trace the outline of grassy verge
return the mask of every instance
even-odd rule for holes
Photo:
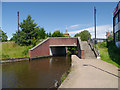
[[[61,79],[61,83],[66,79],[68,75],[71,71],[70,69],[62,75]]]
[[[3,45],[1,47],[3,48],[0,48],[0,53],[2,53],[2,55],[0,55],[0,59],[13,58],[25,57],[29,57],[28,54],[28,50],[34,46],[21,46],[13,42],[8,42],[10,43],[4,43],[0,44]],[[37,44],[41,42],[39,41],[38,41]]]
[[[120,67],[120,49],[116,47],[114,43],[112,42],[107,42],[109,43],[105,42],[101,42],[103,43],[98,43],[97,46],[98,49],[100,54],[101,60],[105,61],[114,65],[118,67]]]

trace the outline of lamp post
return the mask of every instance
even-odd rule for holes
[[[18,20],[18,37],[19,35],[19,11],[17,12]],[[17,39],[17,43],[19,43],[19,39]]]
[[[19,11],[17,12],[18,20],[18,34],[19,32]]]
[[[95,36],[95,46],[97,44],[96,37],[96,7],[94,7],[94,24]]]

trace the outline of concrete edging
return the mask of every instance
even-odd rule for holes
[[[78,59],[81,59],[77,56],[76,55],[71,55],[71,60],[73,61],[71,62],[71,67],[70,67],[71,72],[67,76],[66,79],[61,83],[61,85],[58,87],[58,90],[60,90],[61,88],[63,88],[65,82],[66,83],[69,78],[71,73],[74,71],[74,68],[76,65]],[[76,59],[73,58],[76,56]],[[83,60],[82,58],[81,60]],[[76,59],[77,59],[77,60]]]
[[[52,57],[50,54],[49,56],[45,56],[35,57],[30,58],[30,60],[38,59],[45,58]]]
[[[0,63],[1,63],[14,62],[25,61],[29,61],[29,58],[11,58],[7,59],[0,59]]]

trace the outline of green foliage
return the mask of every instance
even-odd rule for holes
[[[97,48],[98,47],[101,59],[109,63],[111,63],[118,67],[120,67],[120,48],[117,48],[113,41],[109,42],[107,43],[108,42],[99,43],[97,44]],[[106,47],[106,43],[108,44],[108,46],[107,44],[108,48]],[[103,43],[104,43],[104,44],[103,45]],[[102,45],[101,46],[101,44],[102,44]]]
[[[3,32],[0,28],[0,41],[4,42],[8,40],[6,39],[8,38],[5,32]]]
[[[52,37],[52,35],[50,31],[48,34],[47,32],[47,37]]]
[[[36,43],[36,45],[43,41],[44,40],[38,40]]]
[[[107,46],[107,42],[106,41],[104,42],[98,43],[99,48],[106,48]]]
[[[46,34],[44,28],[38,28],[40,27],[36,25],[38,24],[34,23],[34,19],[33,21],[32,18],[29,14],[26,20],[23,20],[23,22],[21,22],[20,27],[21,27],[21,31],[17,32],[14,34],[13,33],[13,37],[11,39],[12,41],[16,41],[19,45],[24,46],[32,45],[35,46],[37,41],[40,39],[44,39]]]
[[[108,51],[111,59],[118,64],[119,64],[119,68],[120,66],[120,48],[117,48],[114,42],[112,41],[113,42],[108,42]]]
[[[88,41],[88,38],[91,38],[91,35],[89,31],[85,30],[81,32],[74,35],[76,36],[73,37],[80,37],[82,41]]]
[[[44,28],[39,28],[41,29],[36,32],[37,37],[35,38],[40,39],[45,39],[45,35],[46,35]]]
[[[4,54],[0,55],[0,58],[3,58],[1,57],[5,58],[9,58],[9,55],[5,54]]]
[[[62,76],[61,79],[61,83],[66,79],[67,75],[66,71]]]
[[[68,56],[71,55],[75,54],[76,56],[78,54],[77,47],[67,47],[67,52]]]
[[[27,46],[23,52],[22,51],[23,56],[24,56],[28,55],[29,49],[33,47],[32,46],[28,46],[28,48]]]
[[[110,37],[109,35],[107,39],[113,39],[113,36],[111,34]]]
[[[75,37],[80,37],[80,33],[78,33],[73,36]]]
[[[64,34],[62,33],[58,30],[54,32],[53,31],[52,37],[64,37]]]
[[[0,58],[4,59],[7,58],[13,58],[24,57],[28,57],[28,49],[33,46],[21,46],[16,43],[12,42],[9,43],[2,43],[2,48],[0,48],[0,50],[2,54],[2,56],[0,56]]]
[[[66,79],[68,75],[71,71],[70,69],[62,75],[61,79],[61,83]]]

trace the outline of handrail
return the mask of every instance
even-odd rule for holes
[[[93,39],[89,39],[88,41],[88,45],[89,44],[91,48],[94,52],[97,58],[100,58],[100,55],[98,50],[95,44],[95,40]]]

